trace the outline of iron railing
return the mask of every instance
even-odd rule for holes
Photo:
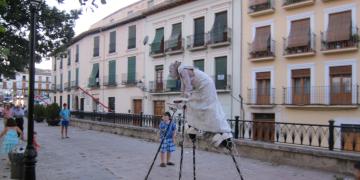
[[[359,85],[350,85],[348,86],[322,86],[300,87],[287,87],[283,88],[283,103],[286,105],[359,105]]]
[[[88,80],[89,84],[88,82],[88,87],[93,88],[99,88],[100,86],[100,79],[98,78],[89,78]]]
[[[207,44],[212,45],[226,43],[230,43],[231,41],[232,33],[232,29],[227,27],[222,30],[211,30],[211,31],[207,33]]]
[[[128,73],[123,73],[121,76],[121,81],[123,85],[130,86],[136,86],[139,81],[140,81],[139,78],[139,74],[137,73],[135,73],[132,75],[130,77]]]
[[[268,42],[263,42],[268,44],[267,49],[264,51],[260,51],[255,49],[254,46],[254,42],[248,44],[249,48],[249,59],[268,58],[266,57],[275,57],[275,40],[272,40]]]
[[[161,81],[150,81],[149,84],[149,91],[152,93],[158,93],[175,92],[180,92],[181,82],[182,81],[178,80],[168,79],[169,80]]]
[[[79,88],[79,84],[78,81],[74,80],[76,81],[71,81],[71,88],[74,89],[78,89]]]
[[[158,43],[154,43],[150,44],[150,56],[158,55],[163,54],[164,54],[164,40],[162,40],[162,41]]]
[[[206,34],[204,33],[200,33],[202,34],[196,34],[188,36],[187,37],[187,48],[192,49],[192,48],[205,47],[206,45]]]
[[[355,27],[351,29],[351,34],[350,32],[349,36],[348,40],[331,41],[333,42],[328,41],[329,31],[321,32],[321,50],[323,51],[340,49],[349,48],[358,48],[359,46],[359,41],[360,37],[359,35],[359,31],[357,27]]]
[[[308,35],[309,37],[309,41],[306,46],[289,47],[289,38],[284,38],[283,41],[284,41],[283,46],[284,51],[283,54],[286,55],[300,54],[305,53],[315,52],[316,44],[316,35],[313,33]]]
[[[70,91],[71,89],[70,82],[66,82],[65,84],[64,82],[64,88],[66,91]]]
[[[266,10],[270,9],[274,9],[275,7],[274,0],[269,0],[265,3],[261,4],[258,4],[252,5],[252,1],[253,1],[255,0],[250,0],[250,4],[248,8],[248,13],[253,13]]]
[[[164,42],[165,44],[165,52],[183,52],[184,48],[184,44],[185,40],[182,38],[177,38],[173,39],[170,39]]]
[[[89,120],[94,121],[110,123],[117,124],[129,125],[133,126],[144,127],[158,128],[161,120],[161,116],[147,115],[142,114],[144,113],[136,114],[114,113],[105,113],[93,112],[89,112],[73,111],[75,112],[71,112],[71,116],[76,118]]]
[[[118,76],[116,75],[114,75],[114,76],[110,78],[110,76],[105,76],[103,77],[103,81],[102,81],[104,86],[117,86],[118,82],[117,84],[118,80]]]
[[[63,87],[62,84],[58,84],[57,83],[56,88],[58,92],[62,92],[63,91]]]
[[[303,2],[307,1],[311,1],[309,0],[283,0],[283,6],[285,6],[289,5]]]
[[[248,101],[247,101],[249,105],[274,105],[275,103],[275,88],[257,88],[253,89],[248,89]]]

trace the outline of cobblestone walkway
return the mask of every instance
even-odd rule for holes
[[[69,139],[60,139],[60,127],[50,127],[43,123],[36,123],[35,127],[38,134],[38,140],[42,147],[38,155],[38,161],[36,169],[38,180],[116,180],[120,179],[129,180],[143,180],[156,151],[158,144],[137,139],[99,132],[79,129],[70,127]],[[245,180],[330,180],[335,179],[335,175],[328,172],[319,171],[289,166],[277,165],[256,160],[238,157],[241,169],[244,175]],[[197,151],[197,174],[199,180],[218,180],[222,179],[231,180],[235,180],[239,179],[231,158],[227,155],[201,151]],[[178,178],[180,150],[179,147],[173,157],[176,166],[163,168],[158,167],[160,161],[157,161],[151,174],[149,179],[154,180],[174,180]],[[192,179],[192,153],[191,149],[185,149],[185,153],[183,173],[183,179],[186,180]],[[9,167],[4,160],[0,160],[0,179],[9,179],[10,175]],[[0,122],[0,129],[2,129],[2,122]]]

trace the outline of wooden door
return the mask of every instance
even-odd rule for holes
[[[134,99],[133,102],[133,110],[134,114],[139,115],[141,114],[142,110],[142,100],[140,99]],[[140,116],[135,116],[135,118],[133,120],[133,125],[138,126],[142,125],[141,124],[141,120]]]
[[[256,91],[257,95],[256,100],[258,105],[269,105],[270,103],[271,92],[270,91],[270,79],[264,79],[260,80],[257,80],[257,89]]]
[[[351,76],[341,75],[343,76],[333,76],[332,75],[331,80],[330,97],[332,106],[333,105],[348,105],[352,104],[352,81]]]
[[[342,125],[341,127],[341,131],[342,149],[344,150],[351,151],[355,151],[359,152],[360,150],[360,126],[358,125]]]
[[[253,114],[253,139],[255,140],[262,141],[273,142],[274,141],[275,129],[275,114],[265,114],[255,113],[257,114]]]
[[[165,110],[165,101],[154,101],[154,115],[160,117],[164,114]],[[160,122],[159,121],[155,121],[154,119],[153,126],[153,127],[158,128]]]
[[[155,82],[155,87],[156,85],[155,90],[157,92],[162,92],[163,90],[163,66],[158,66],[156,67]]]
[[[301,78],[293,78],[293,87],[292,91],[293,97],[293,104],[298,105],[305,105],[310,104],[310,77],[305,77]]]

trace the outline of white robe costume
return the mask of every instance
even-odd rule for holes
[[[180,76],[182,86],[181,88],[185,95],[188,96],[187,111],[186,118],[189,125],[195,128],[206,132],[221,133],[231,133],[231,129],[227,121],[226,116],[218,99],[214,81],[205,73],[193,67],[189,66],[180,65],[177,70]]]

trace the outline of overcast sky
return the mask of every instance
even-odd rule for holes
[[[76,9],[83,8],[83,13],[76,22],[75,29],[75,31],[76,35],[77,35],[87,30],[88,30],[91,25],[105,17],[110,14],[121,8],[136,2],[140,0],[107,0],[107,4],[106,5],[102,5],[99,0],[97,0],[99,6],[98,8],[94,8],[94,11],[92,11],[87,7],[81,7],[78,0],[65,0],[65,4],[59,4],[58,5],[57,0],[46,0],[47,4],[51,6],[55,6],[62,10],[68,11],[72,9]],[[38,64],[36,64],[36,68],[47,69],[51,69],[51,61],[45,61],[45,59],[42,63]]]

